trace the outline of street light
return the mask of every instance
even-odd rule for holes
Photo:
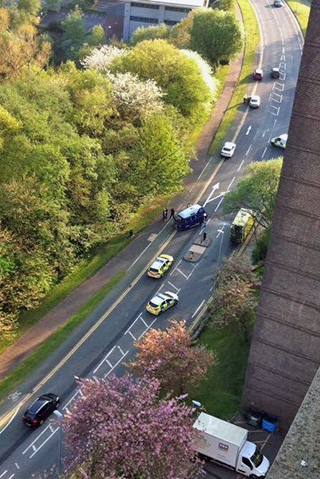
[[[221,235],[219,248],[218,259],[218,265],[220,264],[221,254],[222,246],[224,231],[219,229],[218,231],[219,235],[217,236]]]
[[[61,461],[62,457],[62,421],[63,415],[57,410],[56,410],[52,413],[58,418],[59,424],[59,441],[58,460],[58,476],[60,479],[62,472],[62,467]]]

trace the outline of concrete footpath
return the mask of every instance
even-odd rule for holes
[[[18,366],[55,331],[67,322],[70,317],[76,313],[109,281],[120,271],[127,271],[131,264],[145,249],[150,242],[150,236],[159,233],[164,224],[160,217],[158,221],[148,227],[140,234],[120,253],[110,261],[97,273],[78,287],[22,336],[0,356],[0,380],[2,380]],[[181,203],[185,204],[195,199],[195,192],[191,191],[192,187],[206,163],[209,148],[217,132],[224,115],[227,110],[240,74],[243,59],[242,55],[231,63],[230,68],[223,91],[199,140],[197,150],[197,160],[192,161],[191,166],[193,171],[187,178],[185,182],[185,189],[183,195],[175,197],[169,206],[177,209]]]

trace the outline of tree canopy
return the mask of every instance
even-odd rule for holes
[[[239,210],[241,208],[247,208],[253,210],[257,222],[262,226],[267,227],[271,225],[282,167],[282,159],[271,160],[251,163],[246,169],[243,176],[239,181],[235,189],[227,193],[224,200],[223,208],[225,213]]]
[[[205,377],[208,367],[214,363],[214,357],[213,353],[202,346],[200,347],[193,343],[192,339],[185,326],[185,321],[178,322],[171,319],[171,326],[164,331],[152,328],[139,340],[134,344],[138,351],[133,361],[128,365],[134,373],[151,379],[155,378],[159,380],[160,384],[164,391],[172,391],[179,394],[188,392],[190,386],[197,384]]]
[[[199,9],[194,16],[190,33],[191,37],[191,48],[195,50],[206,59],[210,60],[214,64],[218,64],[222,62],[228,62],[232,57],[242,49],[243,45],[243,28],[240,22],[238,21],[233,13],[210,9]]]
[[[76,399],[71,411],[64,420],[64,429],[68,446],[75,454],[77,462],[83,471],[87,473],[91,479],[98,479],[111,476],[129,478],[138,477],[142,479],[172,479],[189,477],[191,466],[197,465],[197,457],[193,447],[193,409],[185,404],[181,398],[169,398],[159,399],[159,384],[157,380],[140,379],[134,382],[129,375],[119,378],[112,374],[105,380],[82,380],[81,385],[82,396]]]

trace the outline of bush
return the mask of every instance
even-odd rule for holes
[[[257,240],[256,245],[252,252],[252,261],[254,265],[255,265],[261,261],[264,261],[266,257],[267,252],[270,238],[271,234],[271,228],[269,227],[262,233],[261,237]]]

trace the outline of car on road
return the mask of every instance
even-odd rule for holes
[[[172,265],[174,261],[174,258],[170,255],[165,254],[161,254],[152,264],[149,268],[147,272],[148,276],[154,278],[160,278],[169,270]]]
[[[275,137],[270,140],[270,143],[274,146],[284,149],[286,148],[286,147],[288,136],[287,134],[282,134],[281,136]]]
[[[174,306],[178,303],[179,299],[178,295],[174,293],[168,291],[164,293],[157,293],[148,303],[146,307],[147,311],[156,316],[160,315],[162,313],[168,309]]]
[[[254,96],[251,96],[249,103],[249,107],[254,108],[259,108],[260,104],[260,96],[256,95],[252,95]]]
[[[53,393],[49,393],[40,396],[26,411],[23,416],[23,421],[27,426],[32,427],[37,427],[41,425],[53,412],[55,410],[59,407],[60,401],[60,397]]]
[[[261,81],[263,78],[263,70],[261,69],[256,69],[255,71],[254,69],[253,75],[253,79],[256,80]]]
[[[282,0],[274,0],[274,6],[277,7],[282,7],[283,5],[283,4]]]
[[[278,67],[273,67],[271,71],[271,77],[275,79],[278,79],[280,76],[280,72]]]
[[[236,144],[232,142],[226,142],[222,148],[220,152],[222,157],[231,158],[235,152]]]

